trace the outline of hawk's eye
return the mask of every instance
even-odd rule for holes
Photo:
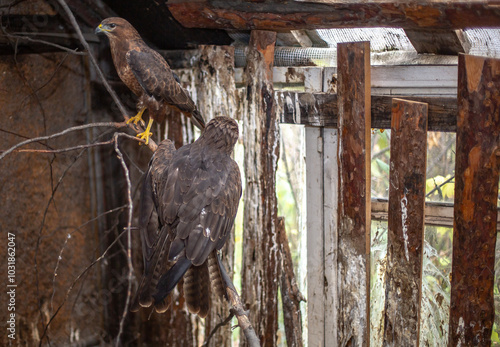
[[[115,28],[116,26],[116,24],[112,23],[108,26],[111,28]]]

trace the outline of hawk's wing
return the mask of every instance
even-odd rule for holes
[[[211,151],[201,144],[197,146],[186,146],[177,151],[171,162],[168,178],[160,199],[160,218],[168,224],[175,223],[176,227],[174,231],[175,238],[170,249],[169,258],[172,259],[185,249],[185,257],[191,261],[193,265],[200,265],[205,261],[212,250],[221,248],[225,242],[233,225],[241,192],[241,178],[238,166],[226,153],[206,154]]]
[[[144,180],[140,198],[139,221],[139,225],[142,247],[144,266],[144,275],[132,306],[131,310],[135,311],[139,309],[139,305],[144,306],[150,306],[152,303],[152,296],[156,290],[156,283],[159,278],[168,268],[166,253],[169,247],[168,228],[161,226],[158,216],[158,193],[162,188],[165,183],[164,175],[166,174],[169,164],[175,150],[173,143],[169,140],[164,140],[159,145],[151,160]]]
[[[153,50],[146,50],[140,51],[132,50],[126,53],[126,60],[137,80],[147,94],[154,97],[159,100],[162,100],[168,104],[176,107],[183,112],[191,114],[196,110],[196,105],[187,92],[180,84],[166,62],[160,54]]]

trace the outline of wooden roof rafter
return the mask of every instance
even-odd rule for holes
[[[272,0],[263,2],[247,0],[237,0],[229,2],[214,0],[170,0],[167,5],[175,19],[188,28],[232,29],[243,30],[272,30],[276,31],[310,29],[377,27],[399,27],[405,29],[417,29],[450,30],[474,27],[498,27],[500,22],[500,0],[449,1],[442,0],[432,1],[393,2],[385,0],[374,0],[361,2],[343,1],[296,1]]]

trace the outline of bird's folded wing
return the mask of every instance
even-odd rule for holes
[[[176,107],[182,111],[190,114],[196,109],[196,105],[187,92],[181,85],[176,78],[166,62],[160,54],[153,50],[145,51],[130,50],[126,55],[127,62],[140,85],[149,96],[153,96],[158,100],[162,100],[168,104]]]

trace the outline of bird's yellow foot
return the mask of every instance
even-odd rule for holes
[[[136,135],[136,136],[141,138],[141,139],[145,140],[145,144],[148,145],[149,141],[149,139],[152,135],[152,132],[150,131],[152,126],[153,120],[154,119],[150,118],[146,129],[145,131]]]
[[[126,123],[129,124],[133,122],[136,126],[138,123],[139,122],[141,122],[141,125],[144,126],[145,124],[145,123],[142,119],[142,115],[145,109],[146,108],[142,108],[137,114],[136,116],[130,118]]]
[[[136,135],[136,137],[140,137],[140,139],[145,140],[145,144],[148,145],[149,141],[149,138],[154,134],[147,129],[145,131]]]

